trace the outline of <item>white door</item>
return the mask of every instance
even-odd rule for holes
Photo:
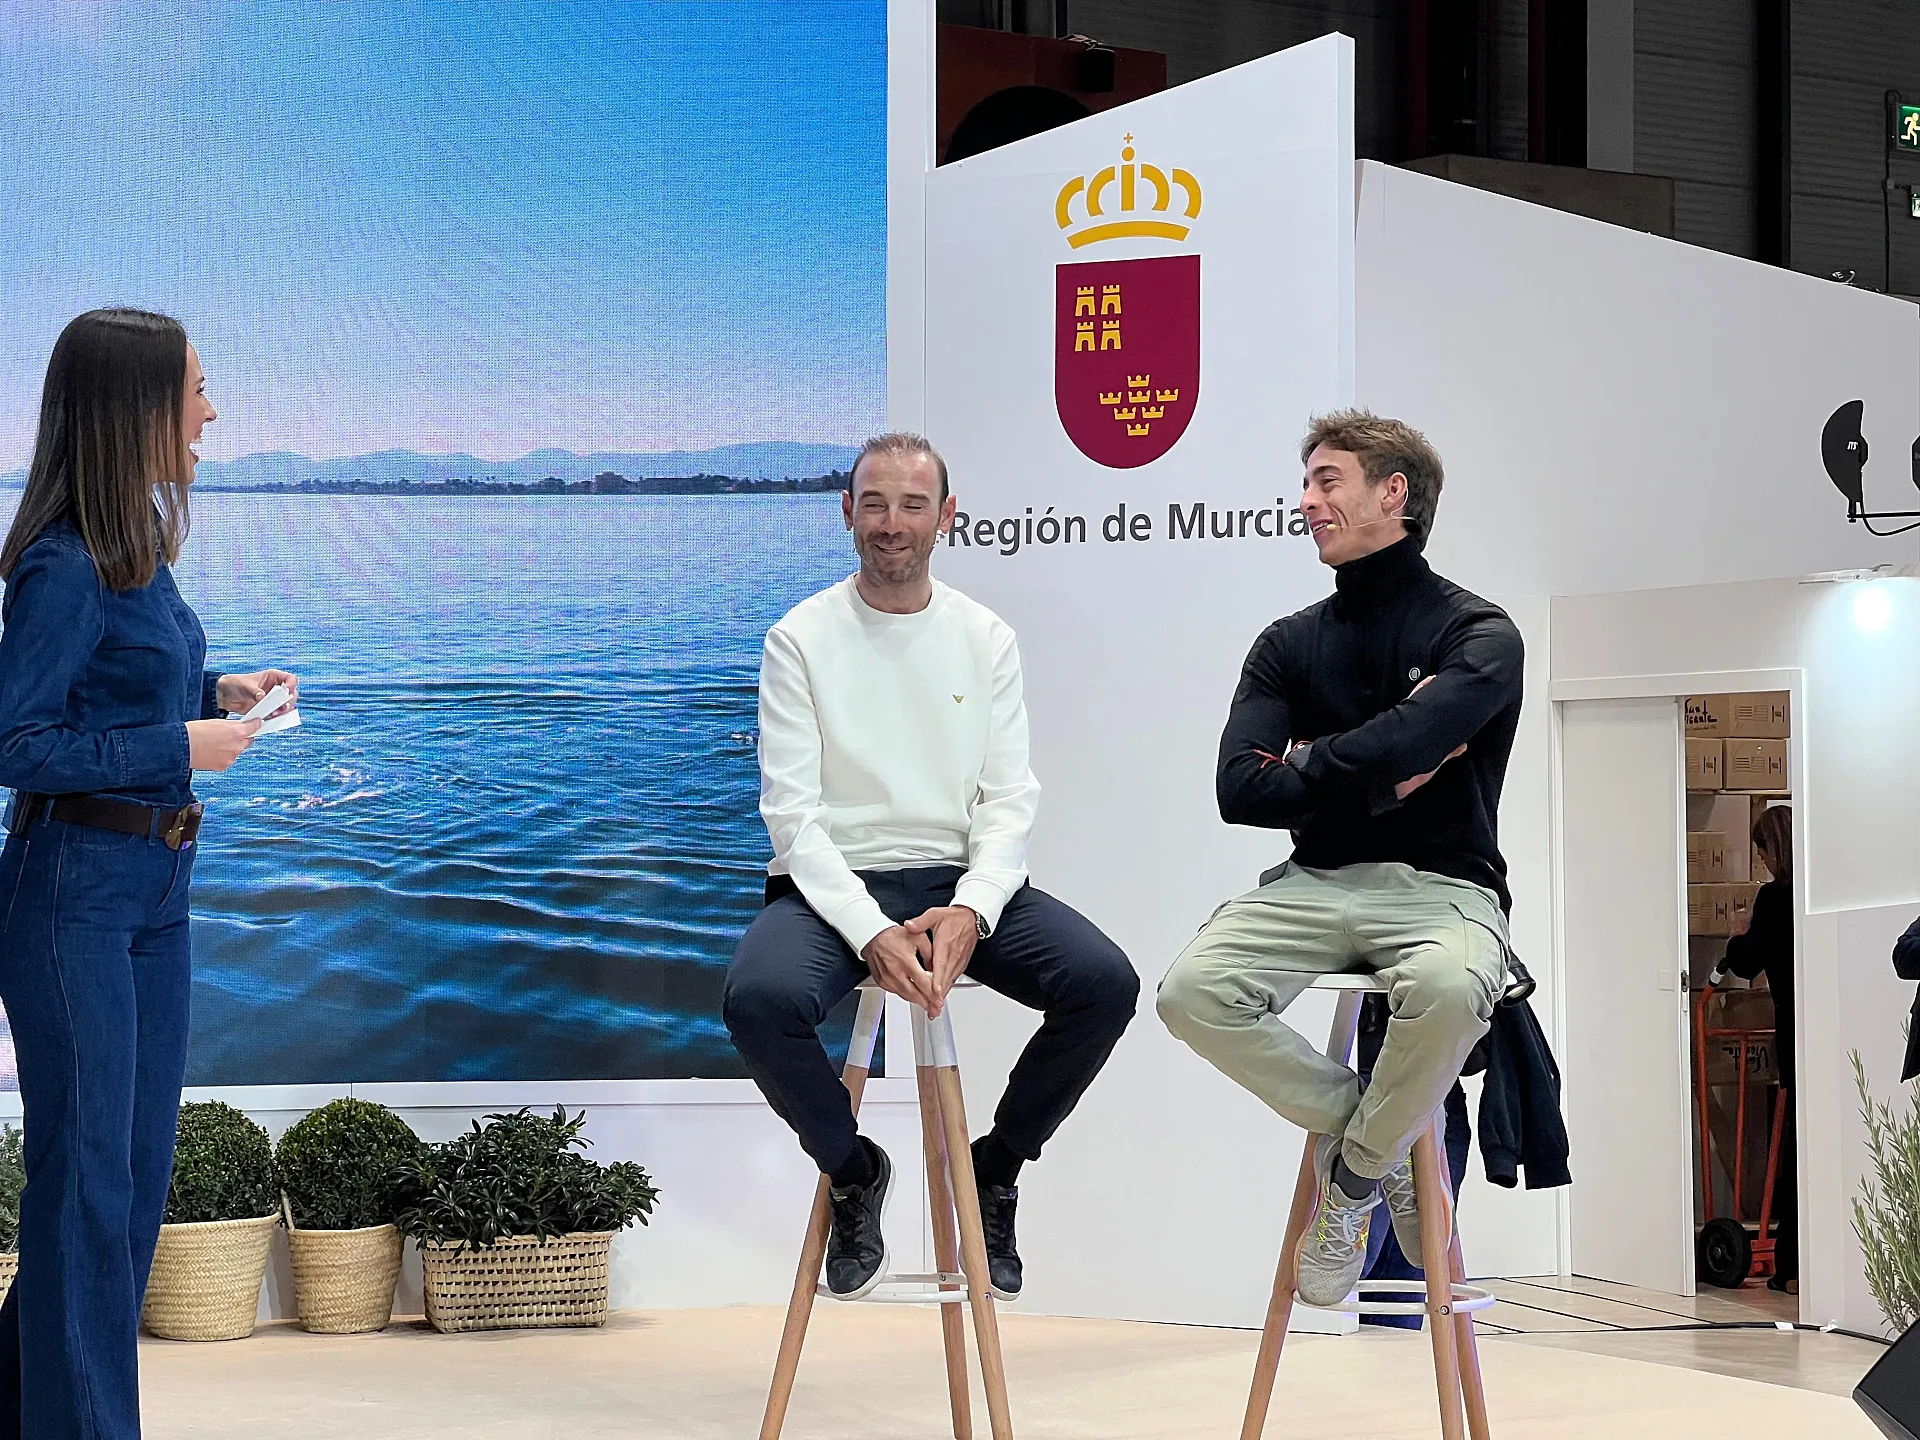
[[[1694,1288],[1687,1035],[1683,740],[1681,707],[1675,698],[1565,702],[1561,708],[1561,785],[1565,1007],[1564,1096],[1575,1180],[1570,1201],[1572,1262],[1574,1273],[1689,1296]]]

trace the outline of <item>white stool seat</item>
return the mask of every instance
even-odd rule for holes
[[[1338,972],[1316,976],[1308,988],[1315,990],[1355,993],[1388,993],[1391,987],[1379,974],[1370,972]]]

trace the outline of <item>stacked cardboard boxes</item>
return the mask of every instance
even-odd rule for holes
[[[1684,703],[1686,742],[1686,788],[1691,791],[1719,790],[1780,791],[1788,787],[1787,741],[1790,733],[1790,706],[1788,692],[1758,692],[1745,694],[1687,697]]]
[[[1750,840],[1752,826],[1768,802],[1765,796],[1787,790],[1790,701],[1786,691],[1687,697],[1684,702],[1689,828],[1687,847],[1690,935],[1723,938],[1744,931],[1758,887],[1771,878]]]

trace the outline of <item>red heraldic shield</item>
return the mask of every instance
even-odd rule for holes
[[[1184,433],[1196,408],[1200,376],[1200,259],[1196,254],[1169,257],[1059,265],[1057,270],[1056,403],[1061,423],[1078,450],[1099,465],[1119,469],[1138,467],[1165,455]]]

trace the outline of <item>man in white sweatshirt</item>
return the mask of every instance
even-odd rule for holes
[[[830,1292],[850,1300],[868,1293],[886,1270],[881,1219],[894,1168],[887,1154],[858,1132],[847,1094],[816,1033],[828,1013],[867,977],[935,1015],[963,972],[1045,1016],[1014,1068],[990,1131],[971,1146],[994,1293],[1011,1300],[1023,1285],[1013,1226],[1019,1169],[1040,1151],[1099,1071],[1135,1011],[1139,982],[1129,959],[1087,919],[1027,883],[1027,849],[1040,787],[1031,772],[1019,657],[1014,632],[993,613],[929,576],[930,554],[955,517],[943,459],[918,435],[886,434],[868,442],[856,460],[843,512],[861,562],[858,574],[800,603],[767,634],[759,692],[762,810],[773,844],[765,907],[739,944],[724,987],[723,1016],[750,1074],[830,1182],[832,1230],[824,1271]]]

